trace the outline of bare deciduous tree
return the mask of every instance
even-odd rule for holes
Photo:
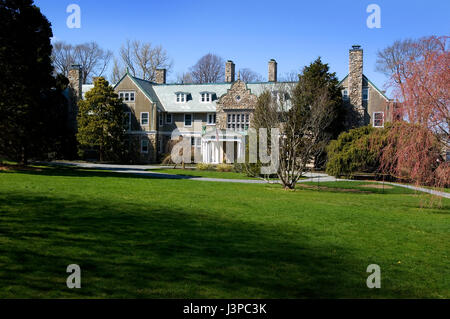
[[[177,77],[177,83],[183,84],[187,84],[194,83],[194,81],[192,77],[191,73],[187,72],[186,73],[178,74]]]
[[[279,157],[278,176],[285,189],[294,189],[298,181],[306,170],[308,164],[310,164],[321,154],[333,135],[333,125],[340,115],[342,102],[338,86],[338,82],[334,73],[329,73],[327,64],[323,64],[319,59],[304,69],[297,83],[278,83],[259,96],[252,123],[255,128],[267,128],[268,132],[272,128],[276,128],[280,131],[279,148]]]
[[[239,72],[240,79],[244,82],[248,83],[249,82],[259,82],[263,81],[263,77],[259,74],[255,72],[248,68],[242,68],[244,69],[240,69]]]
[[[90,42],[76,46],[74,52],[76,62],[81,65],[82,69],[82,83],[88,83],[86,82],[95,76],[97,77],[102,76],[107,68],[112,56],[112,52],[108,50],[104,50],[100,48],[98,44],[94,42]]]
[[[53,64],[57,72],[68,76],[68,72],[72,64],[79,64],[82,68],[82,83],[84,84],[95,76],[102,76],[107,68],[112,56],[112,51],[101,49],[97,43],[93,42],[81,44],[74,46],[61,41],[60,41],[53,44],[52,58]]]
[[[147,43],[136,40],[132,41],[128,40],[120,49],[120,56],[122,61],[133,75],[149,81],[156,81],[156,69],[163,68],[170,72],[173,62],[171,61],[167,52],[162,46],[154,46],[150,43]]]
[[[225,63],[224,59],[217,55],[209,53],[199,59],[195,65],[191,67],[190,72],[193,79],[195,83],[210,83],[223,82],[225,74],[225,69],[224,67]]]
[[[111,72],[110,78],[110,82],[113,84],[117,84],[125,73],[126,73],[126,68],[122,66],[116,58],[114,58],[113,61],[113,68]]]
[[[68,76],[68,72],[72,64],[75,64],[74,51],[74,47],[71,45],[61,41],[53,43],[52,58],[53,65],[57,73],[64,74],[62,75]]]
[[[297,82],[299,79],[299,73],[301,72],[296,71],[292,71],[284,74],[280,77],[280,81],[283,82]]]
[[[331,139],[331,135],[326,132],[326,128],[332,123],[336,115],[330,111],[330,100],[327,88],[321,88],[316,93],[312,105],[307,106],[295,101],[290,101],[283,98],[275,97],[268,91],[264,92],[259,98],[258,105],[255,110],[253,124],[255,128],[266,128],[269,130],[276,127],[280,133],[279,146],[279,164],[277,173],[280,180],[285,189],[294,189],[298,181],[307,169],[307,165],[311,163],[321,152]],[[297,86],[293,91],[291,87],[286,88],[290,90],[289,95],[300,94],[294,91],[302,90]],[[284,92],[285,88],[279,88],[277,92]]]

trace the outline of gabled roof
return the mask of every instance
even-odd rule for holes
[[[390,100],[385,94],[384,92],[379,89],[378,88],[376,85],[372,82],[363,74],[363,79],[364,79],[380,94],[388,101],[390,101]],[[344,77],[343,80],[340,81],[338,85],[341,86],[344,81],[348,78],[348,73],[347,76]]]
[[[151,102],[156,104],[159,110],[172,113],[199,113],[216,112],[216,104],[218,100],[222,95],[226,94],[231,87],[232,83],[225,82],[221,83],[189,84],[158,84],[132,76],[128,71],[114,86],[114,89],[128,76],[133,82]],[[280,86],[292,84],[291,82],[256,82],[254,83],[246,83],[247,87],[251,93],[258,96],[266,90],[272,91],[279,90]],[[185,103],[176,103],[176,93],[180,92],[187,93],[191,96]],[[201,94],[206,92],[215,94],[215,100],[208,102],[201,102]],[[93,88],[93,85],[83,85],[83,96],[88,91]]]
[[[162,110],[164,110],[158,98],[152,88],[155,83],[135,77],[130,74],[127,69],[127,73],[120,79],[116,85],[114,85],[114,89],[128,76],[133,82],[152,103],[156,103],[157,107]]]

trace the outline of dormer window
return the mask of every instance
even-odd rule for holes
[[[201,102],[203,103],[207,103],[212,101],[212,93],[206,92],[202,92],[201,95]]]
[[[187,94],[185,93],[180,92],[176,93],[176,102],[179,103],[185,103],[187,99]]]

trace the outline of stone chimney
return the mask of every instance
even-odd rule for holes
[[[157,84],[166,84],[166,76],[167,70],[165,69],[156,69],[156,78],[155,80]]]
[[[268,64],[268,81],[271,82],[277,82],[277,61],[276,63],[275,59],[271,59]]]
[[[226,63],[225,72],[225,82],[230,83],[235,81],[235,65],[232,60],[228,60]]]
[[[77,101],[81,99],[82,97],[82,85],[81,66],[79,65],[72,65],[69,71],[68,76],[69,82],[69,86],[72,90],[72,92]]]
[[[359,45],[353,45],[349,52],[349,64],[348,87],[350,104],[364,117],[363,98],[363,51]]]

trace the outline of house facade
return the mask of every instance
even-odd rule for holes
[[[227,61],[225,67],[225,82],[209,84],[166,84],[166,70],[162,69],[156,71],[156,82],[151,82],[137,78],[127,72],[118,83],[114,85],[114,90],[124,102],[124,110],[127,120],[125,124],[130,145],[138,155],[140,163],[155,163],[170,151],[169,141],[180,136],[190,141],[192,147],[200,156],[203,163],[219,163],[236,161],[245,154],[246,133],[251,123],[258,96],[268,89],[274,97],[283,95],[285,87],[296,83],[277,81],[277,62],[273,59],[268,62],[268,82],[246,83],[235,77],[235,64],[231,61]],[[376,127],[383,127],[385,122],[392,120],[391,100],[363,75],[363,50],[358,46],[353,46],[350,52],[349,75],[340,83],[344,100],[348,108],[355,110],[354,119],[361,125],[371,124]],[[70,85],[77,98],[82,98],[94,85],[81,85],[79,76],[81,71],[78,66],[74,66],[69,72]]]

